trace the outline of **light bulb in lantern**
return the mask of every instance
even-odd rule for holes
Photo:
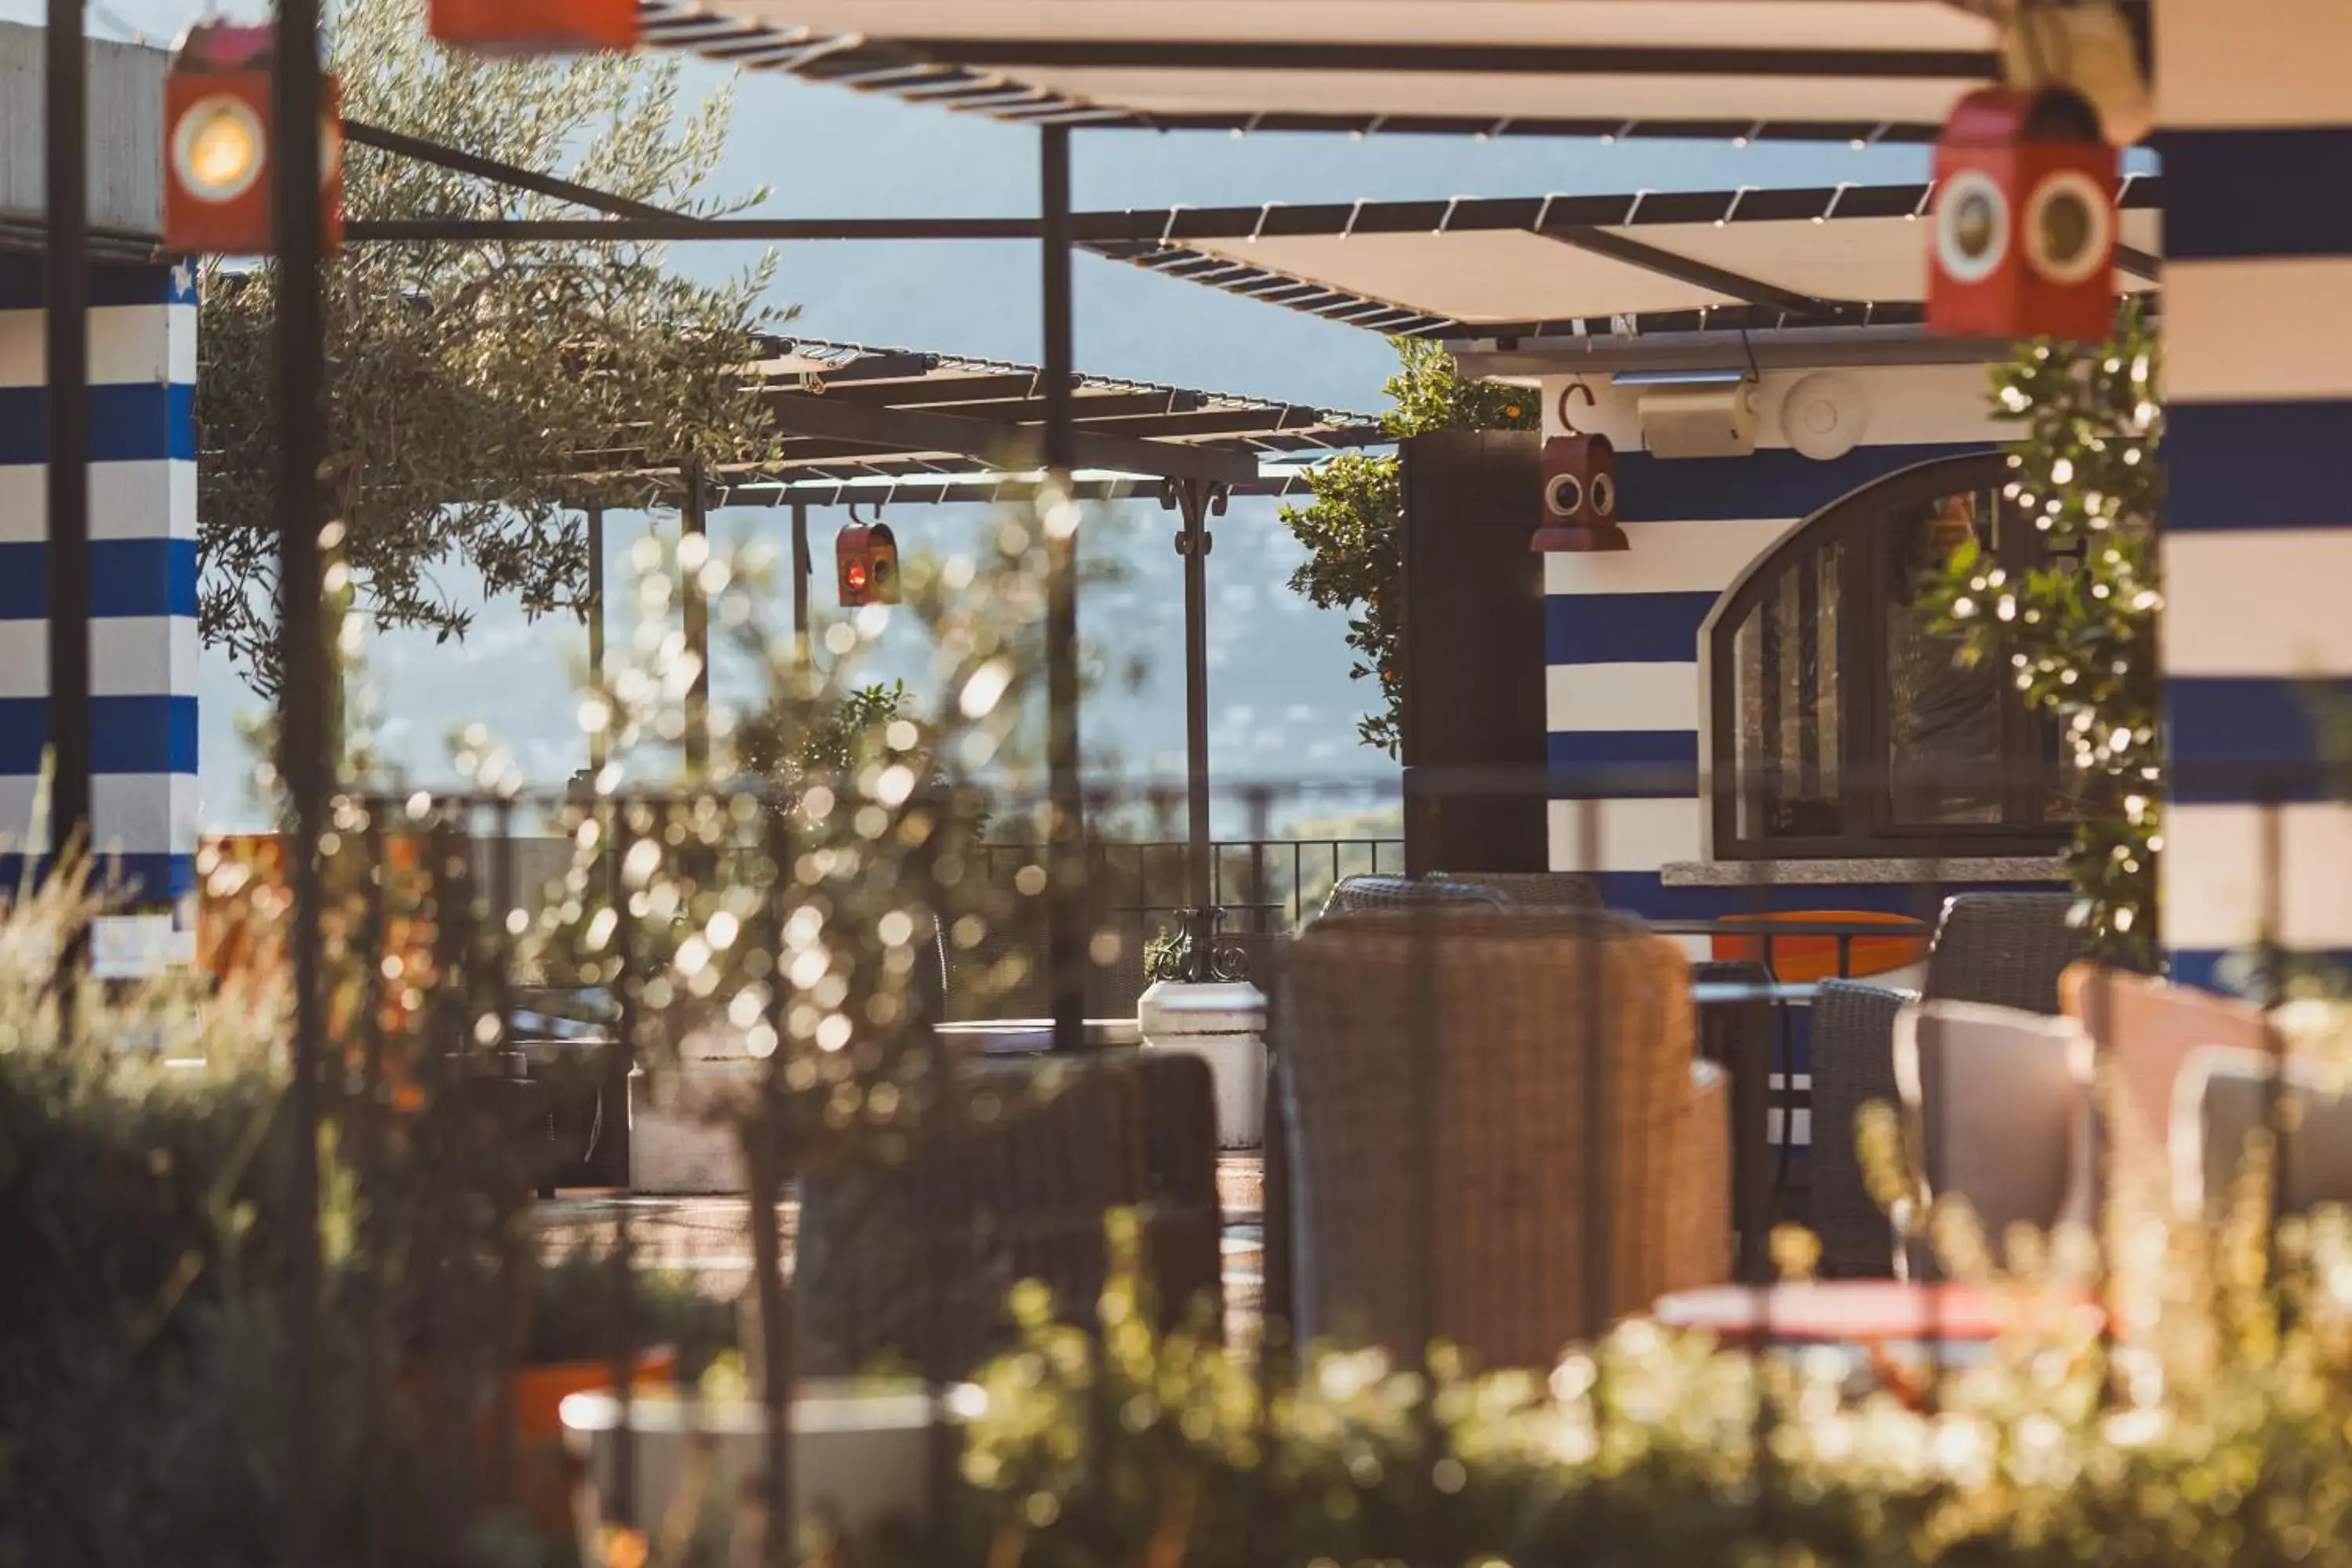
[[[232,201],[250,189],[259,175],[263,161],[263,135],[260,121],[247,104],[236,96],[218,94],[201,100],[182,117],[173,133],[173,162],[185,191],[202,200],[217,204]]]

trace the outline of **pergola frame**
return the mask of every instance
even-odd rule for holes
[[[1086,247],[1104,257],[1297,310],[1394,336],[1496,340],[1599,337],[1635,332],[1716,330],[1776,331],[1793,327],[1916,325],[1923,319],[1916,302],[1824,299],[1804,294],[1634,238],[1623,230],[1654,226],[1917,218],[1929,210],[1933,182],[1738,190],[1288,205],[1134,214],[1156,237],[1090,243]],[[1503,322],[1459,321],[1362,295],[1195,246],[1218,241],[1248,243],[1268,238],[1522,232],[1573,246],[1659,276],[1722,292],[1742,303],[1699,310]],[[2157,210],[2161,203],[2161,181],[2154,176],[2124,174],[2116,187],[2119,210]],[[2116,267],[2148,282],[2161,277],[2162,258],[2129,245],[2117,245]]]
[[[1508,135],[1703,136],[1753,140],[1921,141],[1934,127],[1911,121],[1684,120],[1263,113],[1148,114],[1089,104],[1006,79],[1002,71],[1057,63],[1185,70],[1269,63],[1330,72],[1545,74],[1596,80],[1638,72],[1695,78],[1858,74],[1886,79],[1991,80],[1999,59],[1978,50],[1682,45],[1664,47],[1570,45],[1534,47],[1267,40],[1139,46],[1103,40],[911,38],[877,42],[697,15],[670,0],[644,0],[646,39],[752,68],[777,68],[1039,127],[1039,219],[827,225],[829,237],[1037,238],[1041,244],[1045,384],[1035,450],[1056,489],[1116,433],[1081,434],[1072,405],[1071,254],[1083,237],[1070,200],[1070,132],[1074,126]],[[296,1097],[307,1100],[320,1058],[317,843],[328,798],[324,686],[317,668],[323,501],[317,471],[323,447],[318,144],[287,137],[272,167],[283,296],[279,316],[281,626],[289,678],[282,700],[280,773],[288,782],[295,837]],[[81,0],[49,0],[48,107],[51,385],[50,542],[53,724],[88,702],[89,678],[71,612],[87,595],[86,367],[79,353],[87,321],[88,216],[81,201],[88,142]],[[1056,1045],[1074,1051],[1083,1043],[1074,545],[1047,529],[1049,744],[1055,808],[1052,944]],[[788,223],[723,223],[679,217],[474,159],[475,171],[616,216],[576,227],[436,228],[440,238],[816,237]],[[274,116],[280,126],[316,122],[323,98],[318,57],[319,0],[278,0]],[[1692,264],[1555,211],[1538,231],[1672,275],[1696,277]],[[1842,322],[1846,302],[1732,288],[1754,310],[1809,323]],[[1372,301],[1322,300],[1316,312],[1381,331],[1434,336],[1447,323],[1389,320]],[[61,832],[88,822],[88,761],[64,750],[58,784]],[[1188,455],[1176,479],[1192,532],[1213,487],[1240,476]],[[813,438],[856,440],[872,429],[835,404],[823,414],[787,403],[784,415],[824,426]],[[315,1323],[290,1323],[298,1369],[315,1354]],[[901,411],[932,437],[970,437],[953,420]],[[1172,212],[1156,241],[1166,251],[1201,218]],[[427,237],[412,227],[355,226],[354,240]],[[415,154],[399,135],[362,127],[355,140]],[[1249,291],[1298,304],[1290,284],[1249,279]],[[701,475],[688,477],[689,527],[708,497]],[[1130,232],[1084,236],[1094,245],[1140,243]],[[310,1558],[298,1510],[292,1561]],[[1709,288],[1739,281],[1710,274]]]
[[[1453,73],[1588,79],[1633,74],[1689,78],[1858,76],[1895,81],[1927,79],[1990,83],[2000,77],[1999,56],[1984,48],[1676,45],[1509,45],[1314,39],[1229,39],[1027,37],[863,36],[709,13],[691,0],[640,0],[640,30],[645,41],[747,69],[777,71],[1011,123],[1144,131],[1549,137],[1914,143],[1933,142],[1941,126],[1921,120],[1872,118],[1575,115],[1139,109],[1087,100],[1023,78],[1024,71],[1051,68],[1202,71],[1267,68],[1427,77]],[[2146,0],[2123,0],[2127,16],[2146,27]]]
[[[1666,49],[1454,46],[1255,37],[1229,44],[1093,37],[862,37],[697,13],[692,0],[640,0],[644,38],[753,69],[775,69],[1040,128],[1044,324],[1049,370],[1069,342],[1069,249],[1082,241],[1104,255],[1140,249],[1189,268],[1176,251],[1184,237],[1204,237],[1239,215],[1164,212],[1160,233],[1080,237],[1082,226],[1108,216],[1072,214],[1068,190],[1069,132],[1080,128],[1276,130],[1369,134],[1387,130],[1475,135],[1692,136],[1735,140],[1843,140],[1853,143],[1932,141],[1941,127],[1922,121],[1723,121],[1402,117],[1281,113],[1172,115],[1090,102],[1015,79],[1024,67],[1134,68],[1167,71],[1301,67],[1328,71],[1549,73],[1589,79],[1635,72],[1676,76],[1848,74],[1994,82],[2001,72],[1995,51],[1683,47]],[[1641,198],[1627,211],[1578,211],[1575,198],[1553,198],[1532,216],[1487,215],[1562,242],[1731,296],[1757,327],[1863,332],[1919,326],[1917,309],[1791,295],[1612,231],[1641,222]],[[1392,306],[1245,268],[1216,280],[1233,289],[1394,335],[1464,337],[1463,324],[1397,311]],[[1075,677],[1074,626],[1063,634],[1066,594],[1054,600],[1050,642],[1056,722],[1053,757],[1058,826],[1066,801],[1075,828],[1076,766],[1074,730],[1064,752],[1062,692],[1075,725]],[[1073,1049],[1080,1039],[1075,925],[1064,926],[1058,875],[1054,964],[1056,1044]],[[1250,236],[1284,231],[1301,209],[1255,210]],[[1763,213],[1783,197],[1748,190],[1707,217],[1737,222],[1743,196]],[[1059,412],[1047,422],[1047,453],[1067,466],[1069,425]],[[1735,324],[1713,310],[1654,327],[1698,331]],[[1492,333],[1498,350],[1552,334],[1560,323],[1531,322],[1526,334]],[[1440,203],[1439,226],[1477,216],[1484,203]],[[2128,252],[2119,265],[2152,280],[2157,258]],[[2148,26],[2147,0],[2122,0],[2143,41]],[[1360,233],[1367,210],[1390,204],[1356,204],[1337,218]],[[1843,185],[1799,216],[1838,214]],[[1372,217],[1403,224],[1412,203]],[[1931,192],[1919,188],[1911,211],[1925,211]],[[1590,337],[1590,322],[1568,324],[1568,335]],[[1206,269],[1231,265],[1200,257]]]
[[[292,1041],[288,1231],[312,1240],[290,1248],[287,1270],[285,1378],[298,1391],[312,1386],[320,1363],[317,1131],[326,1061],[320,846],[332,790],[322,620],[325,423],[320,137],[279,136],[268,169],[278,238],[277,390],[281,690],[278,763],[290,809]],[[776,68],[1039,126],[1040,216],[1034,226],[955,237],[1039,239],[1044,320],[1042,419],[1035,441],[1048,493],[1066,494],[1088,447],[1076,412],[1071,261],[1081,237],[1070,198],[1071,131],[1075,124],[1367,132],[1407,128],[1383,116],[1153,116],[1092,106],[991,75],[992,69],[1065,60],[1116,66],[1139,47],[1083,41],[1002,44],[941,38],[879,45],[682,15],[666,0],[645,0],[650,39],[757,68]],[[83,0],[48,0],[46,62],[48,673],[58,844],[87,833],[90,816],[89,602],[89,115]],[[1548,72],[1562,76],[1843,73],[1991,78],[1992,55],[1742,47],[1496,49],[1272,42],[1228,47],[1143,46],[1135,62],[1173,70],[1284,60],[1326,70]],[[1084,879],[1074,531],[1049,515],[1045,534],[1051,836],[1048,952],[1056,1049],[1083,1049]],[[279,128],[318,125],[323,107],[320,0],[277,0],[271,119]],[[295,1398],[288,1435],[286,1561],[303,1568],[320,1561],[318,1399]],[[1205,521],[1232,470],[1187,456],[1171,478],[1183,516],[1188,654],[1203,646]],[[1409,128],[1479,134],[1722,135],[1722,122],[1469,120],[1439,116]],[[1557,233],[1539,213],[1536,231],[1673,276],[1691,277],[1689,261],[1601,229],[1598,216]],[[1801,122],[1755,123],[1736,133],[1748,139],[1925,140],[1927,125]],[[610,199],[581,204],[616,215],[581,237],[632,238],[625,226],[681,225],[680,237],[715,237],[720,226]],[[1836,322],[1843,301],[1772,296],[1754,288],[1725,289],[1755,309],[1811,323]],[[1209,934],[1205,773],[1192,778],[1193,900]],[[700,528],[709,496],[705,475],[687,474],[686,527]],[[958,416],[899,410],[929,437],[957,435]],[[1197,668],[1188,669],[1188,720],[1201,734],[1205,696]],[[1164,252],[1192,231],[1172,210],[1156,242]],[[614,1491],[630,1496],[631,1445],[622,1443]],[[616,1228],[616,1265],[629,1266],[626,1216]],[[542,175],[522,187],[579,200]],[[1379,316],[1318,311],[1391,331]],[[886,219],[854,237],[890,237]],[[1286,297],[1295,282],[1250,291]],[[832,425],[818,438],[856,440]]]
[[[751,505],[791,508],[795,639],[806,658],[812,558],[806,525],[809,507],[1034,500],[1048,485],[1071,500],[1154,497],[1183,519],[1174,544],[1184,560],[1188,795],[1195,910],[1208,910],[1209,798],[1205,560],[1213,542],[1205,522],[1233,494],[1288,495],[1307,489],[1307,465],[1295,461],[1262,468],[1259,457],[1295,458],[1390,444],[1391,437],[1375,418],[1216,394],[923,353],[832,342],[772,340],[766,346],[776,363],[815,366],[813,370],[762,372],[769,416],[793,437],[776,466],[759,471],[640,473],[649,505],[675,498],[686,531],[702,532],[710,509]],[[708,608],[691,574],[680,584],[688,642],[702,664],[688,699],[684,746],[689,771],[708,768]],[[587,608],[591,668],[604,667],[603,504],[585,506],[591,574]],[[1046,423],[1057,415],[1067,422],[1069,446],[1059,468],[1045,454]],[[605,752],[592,737],[591,767],[602,769]]]

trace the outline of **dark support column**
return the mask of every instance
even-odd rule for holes
[[[1205,566],[1213,541],[1205,525],[1212,500],[1212,486],[1204,480],[1185,480],[1175,487],[1182,523],[1174,544],[1183,559],[1188,809],[1187,900],[1200,923],[1193,943],[1197,981],[1209,978],[1204,963],[1215,939],[1212,858]]]
[[[290,937],[295,1005],[288,1215],[287,1388],[291,1398],[284,1493],[289,1501],[287,1561],[295,1568],[311,1568],[319,1555],[317,1460],[319,1447],[317,1177],[316,1152],[323,1060],[322,900],[318,853],[331,784],[327,743],[320,534],[324,520],[319,468],[326,446],[323,303],[320,289],[321,247],[320,0],[278,0],[273,121],[278,131],[271,154],[278,289],[276,329],[281,669],[279,769],[288,794],[292,837],[288,857],[293,899]]]
[[[685,471],[686,499],[681,509],[681,552],[688,539],[702,539],[706,550],[690,569],[681,570],[683,629],[688,653],[698,661],[698,668],[685,699],[683,749],[688,781],[698,786],[709,783],[709,702],[710,654],[708,603],[700,584],[700,565],[708,559],[707,498],[698,470]]]
[[[46,40],[47,260],[46,271],[47,637],[48,735],[53,757],[51,840],[53,854],[76,839],[89,844],[92,788],[89,630],[88,311],[88,139],[87,67],[82,0],[48,0]],[[79,942],[63,958],[69,967],[79,963]]]
[[[588,586],[585,615],[592,687],[601,690],[605,681],[605,582],[604,510],[602,503],[590,503],[586,509],[586,536]],[[591,776],[601,773],[608,760],[614,718],[608,717],[606,728],[592,732],[587,739]]]
[[[1047,581],[1046,655],[1051,823],[1049,855],[1048,958],[1055,1050],[1073,1053],[1083,1047],[1087,942],[1084,918],[1087,879],[1083,797],[1080,773],[1075,503],[1057,498],[1044,522]],[[1045,460],[1063,499],[1066,497],[1076,447],[1071,393],[1074,369],[1069,128],[1054,124],[1041,130],[1041,181]]]
[[[796,500],[792,504],[793,599],[793,627],[796,662],[805,670],[811,661],[811,641],[809,619],[812,563],[807,528],[806,502]]]

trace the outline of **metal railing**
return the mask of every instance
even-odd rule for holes
[[[1089,980],[1088,1012],[1092,1016],[1131,1016],[1135,999],[1150,982],[1145,959],[1152,944],[1178,938],[1190,919],[1191,846],[1181,839],[1092,841],[1087,847],[1092,930],[1100,944]],[[1333,886],[1349,875],[1394,873],[1403,863],[1402,838],[1322,837],[1220,839],[1211,845],[1209,882],[1217,932],[1221,937],[1268,938],[1290,933],[1318,911]],[[996,842],[982,847],[984,875],[1008,887],[1024,868],[1043,865],[1043,850],[1035,845]],[[999,1010],[1007,1016],[1034,1016],[1045,1011],[1042,994],[1004,998]]]

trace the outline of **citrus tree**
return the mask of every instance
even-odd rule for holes
[[[2163,495],[2159,340],[2143,307],[2132,300],[2120,311],[2113,337],[2100,344],[2028,343],[1991,373],[1996,416],[2022,425],[2021,437],[2009,446],[2005,499],[2046,538],[2048,566],[2011,574],[1968,542],[1928,578],[1921,602],[1964,638],[1963,658],[2001,660],[2028,705],[2056,721],[2076,784],[2079,818],[2066,862],[2094,943],[2107,957],[2147,963],[2159,949],[2155,920],[2163,773],[2158,731],[2161,683],[2156,644],[2163,599],[2157,532]]]
[[[1401,743],[1400,620],[1402,561],[1400,460],[1396,456],[1345,453],[1325,464],[1309,479],[1315,500],[1305,507],[1285,507],[1281,519],[1310,556],[1291,576],[1288,585],[1318,607],[1349,612],[1347,645],[1354,655],[1351,678],[1380,682],[1380,705],[1358,721],[1360,742],[1395,756]],[[1424,432],[1445,429],[1535,429],[1539,424],[1537,397],[1526,389],[1463,377],[1444,348],[1424,340],[1394,340],[1401,367],[1383,388],[1392,404],[1382,418],[1388,433],[1399,441]]]

